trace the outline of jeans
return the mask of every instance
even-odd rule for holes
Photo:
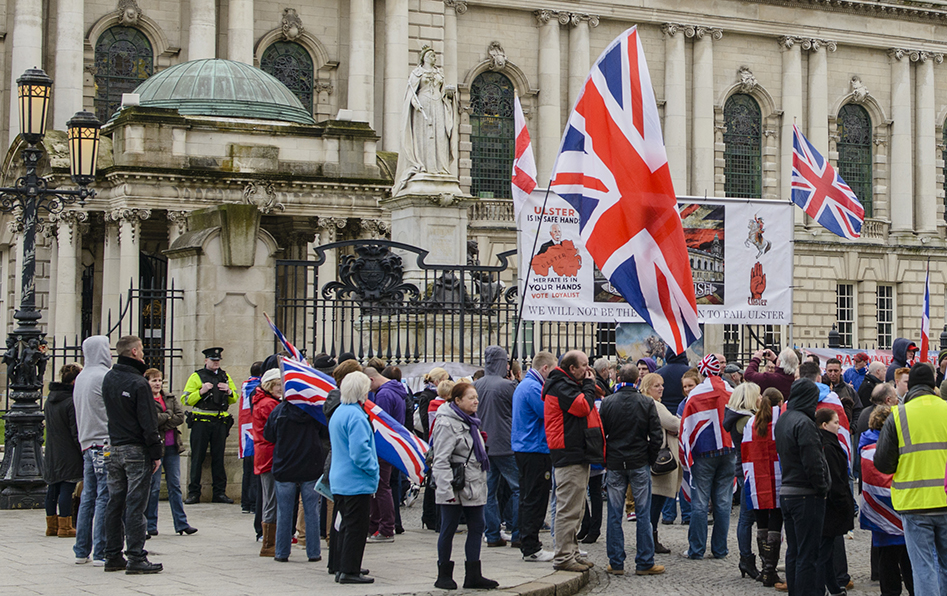
[[[183,505],[180,481],[180,456],[172,446],[166,448],[161,465],[151,478],[150,496],[146,513],[148,531],[157,531],[158,505],[160,491],[162,468],[165,474],[169,504],[172,515],[174,531],[179,532],[189,527]]]
[[[907,549],[913,570],[914,588],[916,594],[927,596],[947,596],[947,514],[931,515],[919,515],[904,513],[902,517]]]
[[[612,569],[624,569],[625,553],[625,544],[622,526],[626,489],[630,485],[635,501],[635,511],[637,516],[636,531],[636,569],[640,571],[649,569],[654,566],[654,544],[651,521],[651,470],[649,465],[638,468],[625,470],[607,469],[606,483],[608,495],[607,534],[606,543],[608,559]]]
[[[539,536],[545,518],[551,486],[551,460],[548,453],[530,453],[524,452],[515,454],[520,477],[519,482],[520,487],[518,519],[520,544],[520,549],[523,556],[529,556],[543,549]]]
[[[819,552],[819,556],[817,564],[817,572],[819,576],[819,585],[824,586],[829,595],[837,595],[842,593],[836,574],[834,557],[836,537],[832,536],[828,537],[823,536],[820,543]]]
[[[120,559],[123,542],[123,534],[126,547],[125,555],[132,561],[143,561],[147,554],[144,550],[146,527],[145,511],[148,503],[150,482],[152,474],[153,464],[142,445],[111,446],[107,459],[109,498],[105,516],[106,528],[106,546],[104,555],[106,560]]]
[[[481,542],[484,530],[484,506],[439,505],[439,510],[441,518],[440,531],[437,543],[438,563],[443,563],[451,561],[452,547],[452,541],[456,533],[462,513],[466,521],[467,531],[465,543],[465,557],[467,562],[480,561]]]
[[[786,580],[791,596],[824,596],[825,589],[817,570],[817,563],[825,509],[825,497],[812,495],[810,496],[781,496],[780,501],[786,536],[786,553],[785,558]]]
[[[747,499],[744,495],[740,502],[740,512],[737,525],[737,537],[740,554],[741,557],[753,557],[752,544],[753,537],[752,532],[753,524],[756,518],[754,510],[747,508]]]
[[[275,558],[287,559],[290,555],[294,522],[294,510],[296,503],[297,487],[299,488],[305,519],[305,525],[308,536],[306,540],[306,552],[309,559],[321,557],[321,548],[319,536],[321,497],[315,490],[316,480],[298,483],[275,481],[275,486],[277,509],[275,546]]]
[[[489,457],[490,468],[488,472],[487,481],[488,496],[485,511],[485,535],[488,542],[498,542],[500,538],[501,517],[497,497],[497,489],[501,477],[506,481],[511,491],[510,504],[512,508],[512,541],[519,541],[519,500],[520,496],[519,473],[514,454],[507,456],[493,456]]]
[[[203,463],[209,446],[211,455],[212,489],[214,497],[226,495],[227,478],[224,463],[226,443],[230,428],[229,421],[225,417],[215,420],[203,420],[195,419],[192,424],[190,433],[191,458],[188,491],[189,496],[201,496],[201,480]]]
[[[109,498],[106,469],[102,448],[90,447],[83,452],[84,466],[83,486],[78,515],[76,533],[76,542],[73,548],[76,558],[85,559],[92,553],[95,560],[104,560],[105,542],[105,513]],[[93,535],[93,520],[95,522]]]
[[[76,482],[69,482],[63,481],[50,484],[47,487],[45,502],[46,516],[57,516],[57,508],[60,517],[72,517],[72,496],[76,486]]]
[[[715,558],[722,558],[728,555],[727,539],[729,528],[729,520],[732,503],[732,494],[735,465],[733,453],[707,457],[696,457],[691,468],[692,497],[691,508],[691,521],[688,534],[689,547],[688,556],[693,559],[703,558],[706,548],[708,523],[707,518],[708,507],[712,498],[713,503],[714,523],[711,540],[711,552]]]

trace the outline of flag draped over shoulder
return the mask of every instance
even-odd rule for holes
[[[754,510],[761,509],[775,509],[779,507],[779,492],[781,484],[781,470],[775,444],[774,429],[780,413],[780,409],[776,408],[772,410],[772,420],[764,436],[760,436],[754,428],[755,415],[748,420],[744,429],[741,447],[741,458],[744,477],[744,496],[748,499],[747,507]]]
[[[328,425],[323,408],[329,392],[337,387],[333,378],[301,362],[283,356],[280,362],[283,386],[283,396],[286,401],[299,407],[308,413],[324,425]]]
[[[700,336],[691,267],[667,160],[657,106],[643,49],[636,28],[631,28],[614,40],[595,62],[567,123],[549,187],[575,208],[579,215],[582,240],[600,271],[663,340],[679,355]]]
[[[515,217],[514,221],[519,221],[519,215],[528,197],[537,185],[537,171],[529,134],[519,97],[517,94],[514,99],[515,147],[512,174],[512,193]]]
[[[877,470],[873,461],[877,443],[869,443],[860,449],[861,465],[862,489],[862,505],[860,509],[860,524],[862,528],[892,536],[904,536],[902,518],[893,507],[891,496],[891,485],[892,475],[883,474]]]
[[[682,467],[689,470],[694,461],[694,455],[733,447],[731,435],[722,428],[724,412],[732,391],[724,380],[716,376],[708,376],[703,382],[692,390],[688,397],[683,411],[680,440],[680,460]]]
[[[251,377],[242,384],[238,417],[239,429],[238,454],[238,458],[242,459],[246,457],[250,457],[254,455],[254,445],[252,433],[252,397],[253,393],[260,382],[260,377]]]
[[[368,415],[373,428],[377,453],[379,457],[394,466],[409,477],[411,482],[415,484],[420,484],[427,469],[425,458],[429,445],[412,433],[371,400],[367,400],[364,405],[365,411]]]

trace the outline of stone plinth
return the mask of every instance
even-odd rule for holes
[[[380,202],[381,206],[391,211],[391,237],[393,241],[420,247],[430,252],[424,261],[428,264],[449,265],[454,266],[466,263],[467,247],[468,205],[476,199],[461,194],[455,178],[420,175],[411,180],[405,189],[411,189],[428,187],[434,190],[445,190],[445,192],[418,194],[402,194]],[[402,255],[406,272],[419,269],[413,256]],[[452,183],[457,188],[457,192],[446,191]]]

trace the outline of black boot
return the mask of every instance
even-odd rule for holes
[[[741,577],[748,575],[754,580],[758,579],[760,573],[756,566],[756,559],[755,555],[751,555],[748,557],[741,556],[739,565],[739,569],[741,573]]]
[[[761,575],[761,580],[764,587],[774,587],[782,582],[777,573],[776,568],[778,563],[781,544],[781,539],[780,532],[767,532],[765,541],[765,551],[761,551],[763,559],[763,569]],[[760,530],[757,536],[762,536],[764,532]]]
[[[437,564],[438,568],[438,576],[434,586],[437,588],[448,590],[453,590],[457,589],[457,584],[452,578],[454,566],[454,561],[448,561],[446,562]]]
[[[465,561],[465,579],[463,587],[466,589],[495,589],[500,585],[496,581],[484,578],[481,573],[481,561]]]
[[[658,530],[654,528],[653,533],[654,550],[655,554],[670,554],[670,549],[660,543],[658,539]]]
[[[146,574],[152,574],[159,573],[163,570],[163,565],[159,563],[152,563],[147,560],[147,557],[139,560],[129,560],[126,567],[125,575]]]

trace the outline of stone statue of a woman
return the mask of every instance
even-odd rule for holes
[[[451,148],[455,111],[453,86],[446,85],[442,70],[436,63],[436,54],[430,46],[425,45],[421,51],[418,65],[409,76],[402,112],[402,143],[393,195],[405,192],[407,183],[420,174],[427,174],[433,177],[451,177],[451,164],[454,158]]]

